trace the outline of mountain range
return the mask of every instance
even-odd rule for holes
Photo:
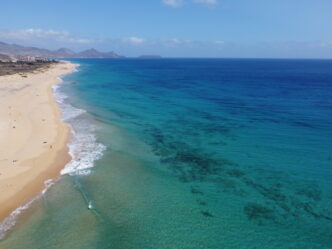
[[[32,56],[36,57],[57,58],[124,58],[113,51],[109,52],[101,52],[93,48],[79,52],[75,52],[69,49],[65,48],[61,48],[57,50],[52,50],[44,49],[33,47],[27,47],[15,44],[11,44],[0,42],[0,53],[8,55],[17,56]]]

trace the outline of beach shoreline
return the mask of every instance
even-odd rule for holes
[[[0,107],[0,223],[12,214],[11,213],[37,196],[46,188],[45,183],[48,180],[60,177],[60,172],[71,159],[69,152],[68,144],[71,133],[70,127],[61,120],[61,112],[54,96],[52,86],[61,82],[60,77],[75,71],[75,65],[69,62],[59,62],[52,65],[47,69],[26,73],[24,77],[18,73],[12,75],[0,76],[0,99],[3,104]]]

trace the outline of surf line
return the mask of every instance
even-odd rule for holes
[[[91,197],[89,196],[88,192],[84,186],[79,176],[70,176],[72,179],[73,180],[75,189],[77,189],[80,194],[81,194],[82,198],[86,204],[88,210],[89,210],[97,217],[103,221],[102,216],[98,211],[93,203],[93,201]]]

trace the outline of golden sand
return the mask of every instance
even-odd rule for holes
[[[41,192],[44,187],[44,181],[56,178],[60,175],[60,171],[71,158],[68,153],[67,143],[70,133],[69,127],[60,120],[60,112],[52,92],[52,85],[59,83],[58,77],[74,71],[75,65],[68,62],[62,62],[53,65],[49,68],[42,71],[27,73],[23,77],[19,74],[4,76],[0,76],[0,204],[0,222],[17,208],[25,203]]]

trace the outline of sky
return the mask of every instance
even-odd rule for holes
[[[113,51],[126,56],[137,56],[147,54],[157,54],[167,57],[200,57],[267,58],[332,58],[332,0],[152,0],[1,0],[0,31],[0,41],[9,43],[53,49],[65,47],[77,51],[94,47],[102,51]]]

